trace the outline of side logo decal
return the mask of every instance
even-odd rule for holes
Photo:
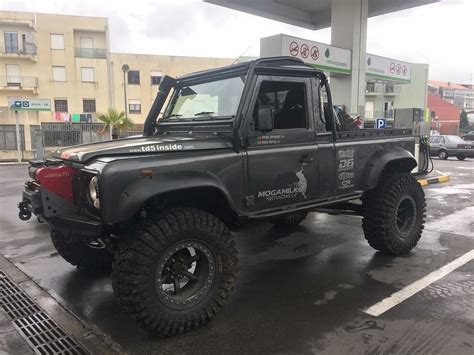
[[[259,191],[258,194],[258,198],[264,198],[268,201],[280,200],[285,199],[295,199],[300,192],[304,199],[306,199],[307,184],[307,180],[303,172],[304,168],[303,165],[300,170],[295,171],[295,174],[298,181],[291,183],[286,187],[276,189]]]

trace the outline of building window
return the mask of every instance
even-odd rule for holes
[[[66,99],[54,99],[54,108],[55,112],[68,112],[68,103]]]
[[[51,34],[51,49],[60,50],[64,50],[64,35],[62,34]]]
[[[83,99],[83,112],[86,113],[95,113],[96,111],[96,103],[95,99]]]
[[[141,101],[139,100],[128,100],[128,103],[129,113],[134,114],[140,114],[141,112]]]
[[[140,84],[140,72],[137,70],[129,70],[128,73],[128,84]]]
[[[81,80],[84,82],[93,82],[95,81],[94,76],[94,68],[88,67],[82,67],[81,70]]]
[[[14,32],[4,32],[5,52],[8,53],[17,53],[19,52],[19,48],[18,33]]]
[[[93,48],[93,38],[91,37],[80,37],[80,47],[83,48]]]
[[[161,79],[163,75],[162,72],[158,71],[151,71],[151,85],[159,85]]]
[[[7,82],[7,86],[21,86],[20,65],[16,64],[6,64],[6,70],[7,78],[6,76]]]
[[[52,67],[53,73],[53,81],[64,82],[66,81],[66,70],[64,66],[54,66]]]

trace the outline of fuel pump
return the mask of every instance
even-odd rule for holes
[[[415,149],[414,154],[418,164],[413,173],[424,174],[431,172],[433,169],[433,163],[432,163],[429,151],[429,145],[430,123],[424,120],[424,110],[420,108],[407,108],[403,109],[395,109],[393,128],[410,128],[415,138]]]

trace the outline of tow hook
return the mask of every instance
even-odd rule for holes
[[[26,221],[30,219],[32,215],[31,211],[27,209],[27,206],[26,202],[23,201],[18,203],[19,213],[18,215],[19,217],[22,221]]]

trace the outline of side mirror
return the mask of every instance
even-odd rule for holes
[[[271,132],[274,128],[274,118],[273,111],[271,107],[272,106],[262,106],[258,108],[257,125],[257,129],[262,132]]]

